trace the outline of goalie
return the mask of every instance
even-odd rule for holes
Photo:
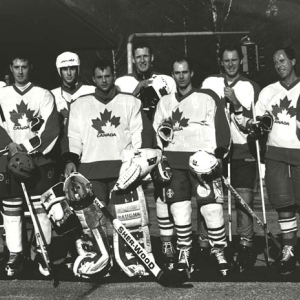
[[[95,94],[81,97],[74,102],[70,111],[69,121],[67,127],[69,147],[69,151],[64,153],[64,157],[67,162],[65,170],[66,177],[75,171],[79,172],[91,182],[96,196],[103,203],[111,205],[114,214],[123,222],[126,227],[135,231],[146,248],[151,252],[151,247],[146,204],[142,189],[138,183],[140,178],[147,174],[159,160],[159,152],[151,149],[154,141],[154,132],[150,123],[143,113],[140,101],[132,95],[119,93],[114,85],[113,74],[113,67],[109,61],[99,61],[94,65],[93,78],[96,87]],[[114,236],[114,249],[117,262],[128,276],[140,276],[147,275],[141,265],[136,263],[134,255]]]
[[[159,226],[162,244],[162,250],[169,268],[185,269],[192,270],[191,250],[192,246],[192,222],[191,215],[192,211],[191,202],[192,192],[195,193],[199,209],[208,229],[209,240],[212,246],[211,255],[215,260],[218,271],[223,275],[227,275],[229,267],[225,257],[224,250],[227,245],[226,238],[222,204],[223,198],[221,183],[218,177],[202,179],[202,176],[194,175],[200,172],[194,167],[202,168],[201,163],[206,164],[205,160],[194,153],[200,149],[213,153],[219,161],[226,155],[230,142],[230,132],[228,122],[220,100],[216,94],[210,90],[197,90],[192,88],[191,82],[193,71],[189,60],[184,57],[175,61],[173,65],[173,74],[177,87],[177,93],[165,96],[159,101],[153,125],[157,133],[158,144],[163,148],[171,169],[172,177],[169,181],[155,183],[157,217]],[[207,171],[219,171],[221,167],[219,162],[214,166],[210,166]],[[174,247],[172,234],[175,227],[177,241]]]

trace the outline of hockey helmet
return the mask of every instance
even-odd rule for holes
[[[12,174],[21,179],[27,179],[31,177],[36,167],[36,165],[30,155],[24,152],[20,152],[15,155],[11,157],[8,163],[8,169]]]
[[[78,55],[76,53],[70,52],[64,52],[59,55],[58,56],[56,60],[56,67],[59,74],[60,76],[60,69],[64,67],[78,66],[78,74],[79,72],[80,64],[80,60]]]
[[[213,154],[203,150],[199,150],[189,158],[189,166],[192,173],[196,175],[199,179],[214,179],[220,175],[221,173],[221,167],[217,159]]]
[[[91,184],[84,176],[77,172],[73,172],[67,178],[64,183],[64,188],[63,188],[66,195],[66,197],[70,205],[71,206],[76,210],[82,209],[90,205],[94,201],[95,197],[93,189]]]

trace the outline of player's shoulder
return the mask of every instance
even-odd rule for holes
[[[239,82],[242,83],[251,85],[254,88],[260,88],[258,84],[259,83],[257,83],[254,81],[250,79],[243,75],[240,75],[239,78]]]
[[[216,92],[209,88],[193,88],[193,92],[199,95],[200,96],[205,96],[210,98],[216,101],[216,100],[220,100],[220,98],[217,94]]]
[[[207,85],[212,84],[210,85],[218,84],[218,82],[224,82],[224,74],[214,74],[216,75],[211,75],[205,78],[202,83],[202,87],[203,85]]]

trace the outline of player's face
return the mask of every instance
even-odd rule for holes
[[[109,67],[105,68],[107,69],[102,70],[98,68],[95,69],[95,73],[93,79],[94,83],[95,83],[97,88],[103,93],[109,93],[111,90],[114,84],[114,80],[111,68]]]
[[[151,55],[150,50],[147,48],[138,48],[137,50],[136,48],[134,55],[133,60],[135,64],[137,72],[141,74],[145,73],[150,70],[152,61],[153,61],[153,55]]]
[[[279,75],[283,80],[289,77],[294,71],[294,66],[297,60],[293,59],[292,60],[288,58],[284,50],[279,50],[274,54],[273,59],[274,65],[276,70]]]
[[[193,72],[191,71],[187,62],[183,61],[184,62],[175,62],[173,66],[173,73],[172,75],[176,83],[177,87],[181,90],[185,90],[190,87],[191,87],[191,80],[193,76]]]
[[[31,66],[28,61],[19,59],[15,59],[10,66],[10,69],[13,75],[16,85],[20,86],[24,86],[29,82],[29,78],[30,74]]]
[[[240,64],[241,62],[238,54],[236,50],[232,51],[226,51],[228,50],[224,51],[223,56],[221,63],[224,68],[226,75],[231,78],[235,78],[238,75],[239,71]]]
[[[68,87],[69,87],[77,82],[78,76],[78,67],[76,66],[71,66],[69,67],[64,67],[60,69],[61,73],[61,76],[63,84],[64,85]]]

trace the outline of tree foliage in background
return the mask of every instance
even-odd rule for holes
[[[262,87],[277,80],[272,61],[272,54],[277,47],[291,45],[300,53],[300,40],[298,35],[300,3],[295,0],[169,0],[60,0],[70,5],[74,5],[82,9],[95,19],[101,21],[101,29],[109,31],[115,35],[117,42],[117,46],[114,52],[98,50],[93,53],[80,53],[88,65],[92,65],[88,60],[96,57],[114,59],[116,67],[116,75],[121,76],[127,72],[127,59],[126,48],[128,36],[133,33],[158,32],[211,31],[250,31],[251,40],[255,41],[259,47],[262,67],[259,72],[248,76],[257,81]],[[218,53],[222,44],[231,42],[238,43],[243,36],[238,35],[234,36],[212,36],[184,37],[147,38],[148,42],[153,46],[155,57],[154,67],[159,72],[171,74],[172,62],[176,57],[184,55],[186,51],[189,57],[193,60],[195,71],[194,85],[198,87],[206,76],[220,72],[220,67],[218,59]]]

